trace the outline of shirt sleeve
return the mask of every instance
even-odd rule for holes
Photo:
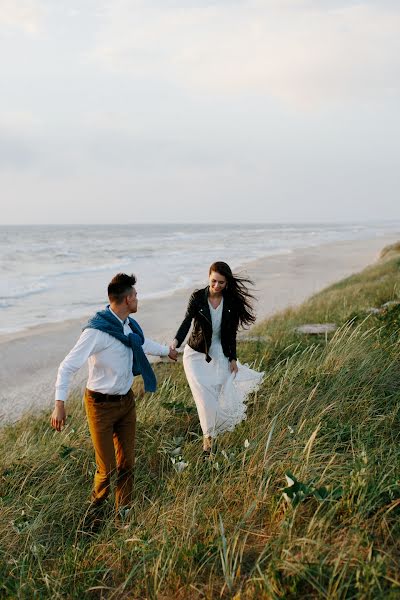
[[[90,328],[84,330],[75,345],[59,366],[55,388],[55,399],[64,401],[67,399],[69,386],[73,375],[84,365],[89,356],[103,349],[101,342],[101,332]]]
[[[144,353],[147,354],[157,356],[168,356],[169,352],[169,347],[165,345],[160,344],[153,340],[146,338],[142,346]]]

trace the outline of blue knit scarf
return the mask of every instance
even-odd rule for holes
[[[140,326],[133,318],[129,317],[129,325],[133,332],[125,336],[122,324],[108,308],[98,312],[91,318],[83,329],[91,328],[105,332],[117,339],[126,346],[131,348],[133,352],[133,358],[132,369],[133,375],[142,375],[144,383],[145,391],[153,392],[156,391],[157,383],[154,372],[143,350],[142,346],[144,342],[144,335]]]

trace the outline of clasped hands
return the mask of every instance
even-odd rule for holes
[[[168,357],[172,360],[177,362],[178,352],[176,349],[177,343],[178,343],[176,339],[174,339],[169,347],[169,352]]]

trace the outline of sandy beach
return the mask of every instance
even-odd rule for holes
[[[398,236],[389,235],[368,240],[340,242],[298,250],[290,254],[269,256],[246,265],[244,272],[256,282],[257,308],[258,321],[279,310],[300,303],[313,293],[338,280],[362,269],[375,260],[384,246],[398,240]],[[74,344],[86,320],[80,319],[35,327],[19,333],[0,336],[0,378],[2,383],[0,397],[0,424],[16,421],[27,411],[51,408],[54,398],[54,386],[58,365]],[[163,299],[140,301],[140,282],[137,287],[139,296],[139,309],[137,317],[147,336],[160,342],[169,343],[183,317],[189,295],[192,290],[185,290]],[[86,376],[86,368],[82,368],[75,378],[71,389],[83,388]],[[206,264],[204,285],[206,284]]]

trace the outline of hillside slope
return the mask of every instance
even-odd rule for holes
[[[400,594],[400,454],[399,450],[400,358],[400,247],[394,247],[373,266],[318,293],[298,308],[288,309],[252,329],[250,340],[240,342],[239,359],[265,371],[263,387],[249,402],[248,419],[233,432],[221,436],[214,461],[202,463],[200,430],[181,364],[158,364],[159,392],[138,400],[138,421],[135,511],[124,530],[114,528],[111,498],[109,516],[97,536],[84,531],[83,522],[94,471],[93,454],[80,398],[70,398],[68,425],[61,435],[54,432],[48,426],[49,415],[30,416],[0,431],[0,596],[6,598],[242,598],[363,598],[398,598]],[[335,333],[316,335],[298,334],[295,327],[308,323],[336,323]]]

